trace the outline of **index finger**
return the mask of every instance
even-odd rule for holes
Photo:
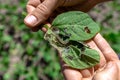
[[[106,40],[99,34],[101,33],[99,33],[93,38],[95,39],[93,39],[96,44],[101,51],[105,57],[107,61],[112,61],[119,60],[118,56],[117,55],[114,51],[110,46]]]

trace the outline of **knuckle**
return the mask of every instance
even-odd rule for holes
[[[38,6],[37,9],[39,10],[37,10],[39,14],[40,14],[45,18],[47,18],[49,15],[51,11],[48,9],[46,5],[42,4]]]

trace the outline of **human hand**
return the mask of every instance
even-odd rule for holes
[[[97,4],[101,2],[107,1],[111,1],[109,0],[29,0],[27,4],[27,10],[28,14],[24,20],[24,22],[28,27],[34,31],[36,31],[42,28],[41,27],[40,25],[45,22],[49,22],[49,24],[51,20],[54,19],[55,16],[63,12],[67,11],[76,10],[80,10],[86,12],[88,11]]]
[[[65,77],[65,80],[120,80],[120,62],[118,56],[116,54],[106,41],[102,36],[98,33],[94,38],[86,43],[87,44],[93,49],[97,50],[99,52],[100,56],[100,63],[94,67],[88,69],[80,70],[71,68],[65,64],[62,60],[61,58],[61,63],[62,71]]]

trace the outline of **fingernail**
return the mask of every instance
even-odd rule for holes
[[[32,26],[33,25],[37,22],[37,18],[35,16],[31,15],[29,17],[28,15],[25,19],[25,22],[30,25]]]

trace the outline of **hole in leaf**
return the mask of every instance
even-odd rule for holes
[[[86,33],[91,33],[90,29],[87,27],[85,27],[84,30]]]

